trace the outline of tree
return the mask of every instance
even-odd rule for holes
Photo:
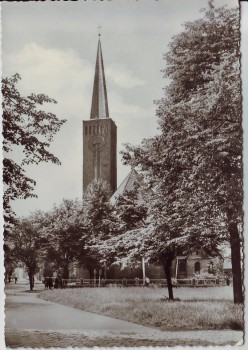
[[[206,221],[200,222],[200,218],[195,218],[192,214],[192,208],[190,204],[190,195],[186,197],[179,208],[179,201],[175,202],[176,196],[173,194],[167,196],[168,200],[164,200],[165,190],[161,187],[159,182],[155,185],[155,180],[153,175],[153,190],[149,189],[150,184],[144,182],[140,183],[138,188],[126,192],[118,198],[115,204],[114,212],[118,220],[118,228],[113,236],[109,239],[102,241],[100,248],[102,255],[105,260],[110,261],[122,266],[135,265],[139,265],[142,257],[146,261],[159,263],[163,266],[167,282],[169,299],[173,299],[173,291],[171,277],[171,269],[172,261],[179,255],[202,249],[202,242],[204,242],[204,250],[211,254],[213,250],[216,250],[217,243],[214,222],[211,222],[212,227]],[[140,200],[138,193],[142,193],[143,201]],[[180,215],[182,210],[185,215]],[[200,213],[200,205],[197,213]],[[208,224],[208,230],[204,227]]]
[[[221,241],[231,240],[231,247],[234,234],[236,241],[239,237],[238,228],[242,223],[242,146],[241,105],[239,59],[239,15],[237,9],[215,8],[212,1],[209,1],[209,8],[204,10],[204,18],[190,23],[186,23],[184,32],[174,37],[170,45],[169,51],[165,56],[166,62],[165,77],[170,78],[170,83],[165,89],[164,97],[157,101],[157,111],[161,132],[159,136],[144,141],[140,147],[127,146],[123,156],[126,163],[139,167],[143,172],[148,183],[154,190],[155,195],[151,199],[151,225],[146,231],[151,238],[150,254],[164,261],[165,271],[168,275],[171,261],[177,250],[188,251],[202,247],[210,251],[219,247]],[[240,264],[236,272],[234,267],[234,302],[243,302],[242,292],[241,271]],[[232,260],[239,264],[240,254]],[[173,298],[172,287],[168,297]]]
[[[7,244],[4,244],[3,249],[4,247],[4,253],[5,259],[4,257],[5,279],[5,283],[10,280],[11,277],[17,265],[18,261],[17,261],[13,251]]]
[[[39,266],[39,262],[43,255],[44,249],[44,239],[40,236],[39,231],[37,228],[37,224],[30,218],[18,220],[16,224],[9,233],[8,240],[8,245],[9,249],[17,262],[22,262],[24,265],[29,277],[30,291],[32,291],[34,287],[34,276],[37,271],[38,273]]]
[[[43,94],[32,94],[26,97],[22,97],[17,89],[16,85],[21,78],[18,73],[11,77],[2,79],[3,137],[3,149],[4,153],[3,168],[4,195],[3,200],[5,215],[5,224],[7,230],[9,224],[13,223],[14,219],[14,214],[11,208],[11,201],[16,199],[32,197],[37,197],[33,192],[35,184],[34,180],[26,176],[24,166],[31,163],[36,164],[42,161],[46,162],[50,161],[56,164],[60,164],[59,160],[48,150],[53,137],[65,122],[65,120],[59,120],[54,114],[46,112],[38,108],[46,103],[56,103],[56,101]],[[15,158],[14,152],[21,152],[23,156],[20,164]]]
[[[84,215],[82,202],[78,200],[65,200],[65,198],[59,206],[55,205],[51,211],[45,213],[37,212],[33,214],[33,220],[37,223],[39,223],[40,231],[40,235],[46,240],[45,255],[46,260],[54,263],[57,269],[62,271],[62,278],[69,278],[69,264],[77,259],[78,257],[86,254],[85,246],[86,238],[87,238],[84,220]]]
[[[113,208],[109,200],[110,196],[110,188],[107,182],[100,179],[92,181],[88,186],[84,194],[83,201],[86,228],[88,236],[88,241],[87,245],[90,250],[90,256],[86,261],[84,260],[89,270],[91,278],[93,277],[93,272],[94,268],[98,268],[101,266],[100,257],[102,253],[101,248],[102,242],[106,240],[115,234],[118,226],[114,215]]]
[[[133,188],[129,190],[125,190],[124,193],[117,198],[114,207],[115,213],[121,225],[120,230],[124,232],[138,227],[142,225],[145,225],[145,221],[147,214],[148,209],[144,199],[144,194],[142,197],[141,190],[141,185],[135,182]]]
[[[142,188],[139,183],[135,182],[132,189],[123,191],[125,192],[117,197],[113,207],[113,215],[115,219],[112,234],[100,242],[98,246],[100,256],[102,260],[109,265],[116,264],[124,267],[128,265],[135,265],[140,264],[141,258],[143,257],[141,249],[142,239],[139,240],[140,236],[138,233],[140,228],[142,231],[147,225],[147,211],[148,213],[147,203],[144,198],[145,196],[142,192]]]
[[[109,186],[107,182],[100,179],[92,181],[87,188],[84,195],[83,202],[86,223],[88,232],[90,233],[92,243],[96,242],[102,239],[106,239],[111,233],[114,228],[112,224],[113,220],[113,207],[109,201],[110,195],[110,190]]]
[[[205,160],[198,169],[197,175],[204,180],[208,179],[208,188],[221,211],[225,220],[230,242],[232,254],[234,285],[234,302],[243,302],[240,260],[240,249],[233,244],[239,245],[239,227],[242,223],[242,204],[243,200],[242,181],[242,127],[241,92],[239,43],[240,39],[239,30],[239,14],[237,9],[228,10],[224,8],[215,9],[211,0],[209,6],[204,23],[196,23],[186,26],[188,37],[179,36],[176,43],[172,44],[170,52],[167,57],[168,65],[164,73],[175,81],[170,88],[170,95],[174,101],[187,102],[198,125],[198,135],[202,138],[201,147],[197,147],[199,156]],[[190,81],[189,69],[186,73],[185,65],[178,63],[178,48],[180,48],[180,56],[186,49],[189,53],[187,64],[196,81]],[[176,63],[178,75],[176,79],[173,70]],[[194,31],[194,36],[190,35]]]

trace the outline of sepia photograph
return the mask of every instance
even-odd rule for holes
[[[245,179],[245,131],[248,126],[244,116],[247,100],[242,93],[248,82],[244,77],[243,33],[248,31],[248,13],[246,4],[237,0],[101,0],[48,1],[2,1],[1,6],[2,114],[3,250],[2,295],[3,303],[3,343],[8,349],[23,348],[79,348],[207,346],[244,346],[244,296]]]

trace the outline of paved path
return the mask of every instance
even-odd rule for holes
[[[165,346],[188,345],[199,345],[197,346],[236,344],[242,340],[242,332],[238,331],[164,331],[142,326],[128,322],[114,319],[106,316],[102,316],[40,299],[37,292],[31,293],[27,291],[29,285],[20,285],[8,285],[6,289],[5,336],[7,346],[12,348],[21,347],[68,347],[72,346],[83,347],[89,347],[98,346],[102,347],[119,346]],[[37,285],[38,289],[44,287],[41,285]]]

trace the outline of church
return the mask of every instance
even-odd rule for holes
[[[84,193],[88,185],[94,180],[101,179],[105,181],[109,184],[111,192],[110,201],[113,205],[117,197],[122,194],[126,189],[131,190],[135,182],[139,184],[139,176],[133,168],[117,189],[117,127],[114,121],[110,116],[108,107],[107,88],[105,77],[102,50],[100,36],[99,34],[92,98],[90,117],[87,120],[83,120],[82,132],[83,140],[83,182],[82,187]],[[220,265],[221,263],[221,256],[215,256],[209,257],[201,253],[193,254],[189,256],[179,256],[174,260],[172,268],[172,276],[175,278],[184,278],[191,277],[196,273],[207,269],[210,263]],[[117,266],[111,266],[105,275],[105,278],[116,279],[129,278],[144,278],[144,267],[134,268],[126,268],[122,270]],[[145,268],[145,274],[151,279],[164,279],[165,275],[162,266],[153,264],[148,264]],[[89,278],[89,273],[84,266],[78,268],[73,264],[70,274],[80,278]]]

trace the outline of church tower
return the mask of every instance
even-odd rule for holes
[[[113,120],[109,116],[106,84],[104,70],[100,37],[99,33],[99,37],[97,53],[94,82],[91,108],[90,119],[83,122],[83,193],[89,184],[95,179],[101,179],[107,181],[111,190],[111,195],[115,192],[117,185],[117,128]]]

